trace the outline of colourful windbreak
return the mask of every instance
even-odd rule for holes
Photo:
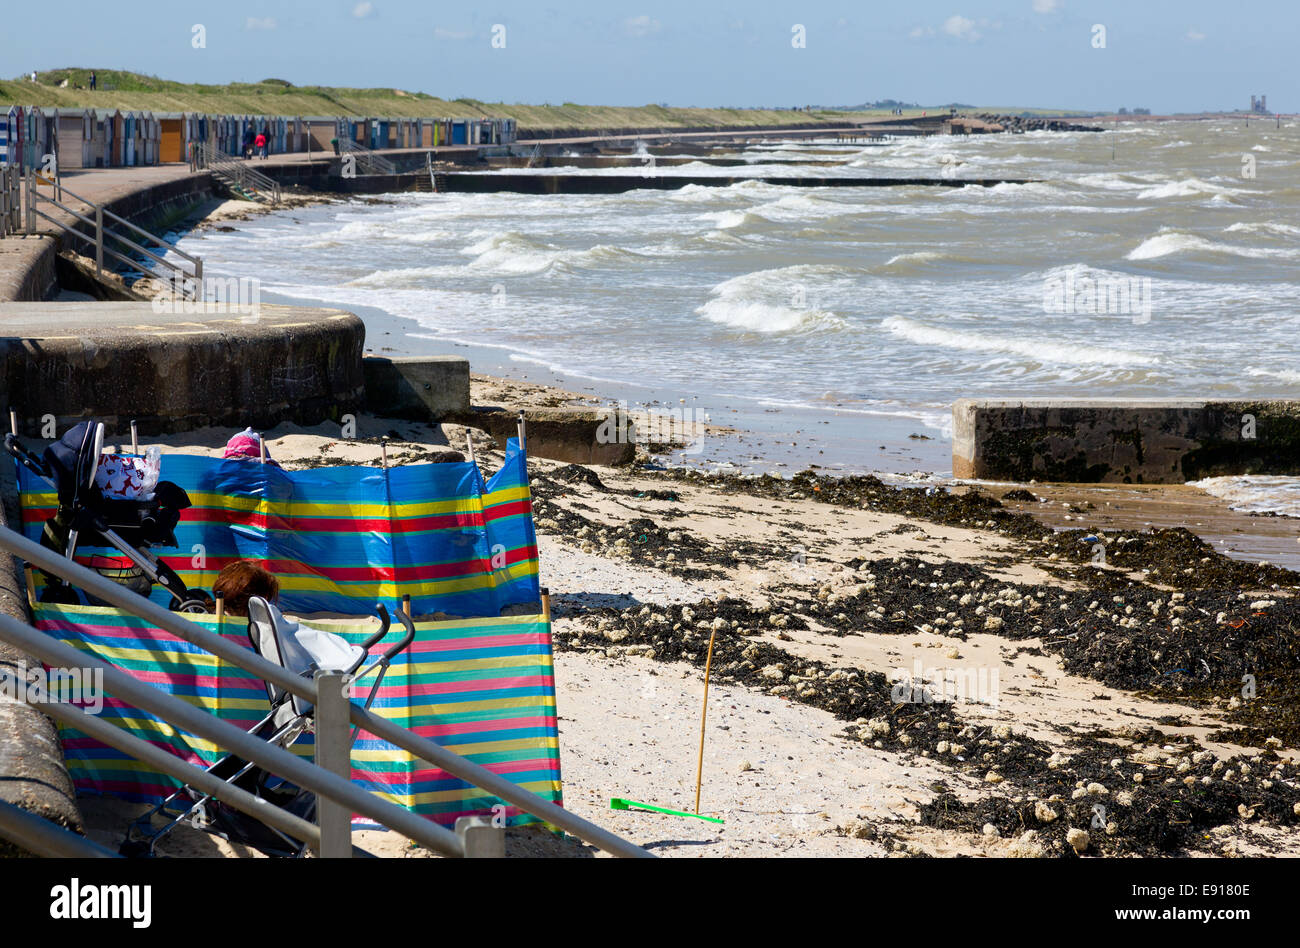
[[[416,623],[417,637],[411,648],[394,660],[371,710],[551,801],[562,804],[550,623],[539,615]],[[33,608],[37,627],[67,644],[94,655],[245,730],[256,724],[269,710],[263,682],[243,670],[133,616],[111,608],[36,603]],[[458,816],[505,814],[515,825],[535,818],[363,731],[353,747],[353,781],[437,822],[452,826]],[[79,791],[111,793],[142,802],[158,802],[179,783],[70,728],[61,729],[67,766]],[[214,745],[108,696],[100,716],[188,762],[205,768],[221,755]],[[311,621],[357,644],[375,630],[377,620]],[[228,618],[220,629],[214,616],[195,616],[196,623],[248,648],[245,620]],[[311,757],[312,737],[305,734],[293,751]],[[377,655],[400,634],[396,625],[371,653]],[[369,677],[354,700],[363,701],[373,679]]]
[[[152,550],[178,572],[190,588],[209,590],[220,569],[237,558],[262,561],[280,580],[285,611],[369,614],[377,601],[394,609],[403,594],[411,594],[413,614],[443,613],[456,616],[496,616],[504,606],[539,601],[538,562],[525,455],[512,438],[501,470],[485,483],[476,465],[467,463],[405,465],[388,468],[330,467],[290,472],[249,460],[225,460],[177,454],[163,455],[161,477],[186,489],[194,506],[182,512],[176,548]],[[35,540],[57,507],[54,491],[46,482],[20,467],[18,475],[24,531]],[[123,566],[127,561],[111,552],[80,547],[77,560],[92,566]],[[166,599],[161,589],[155,589],[155,599]]]

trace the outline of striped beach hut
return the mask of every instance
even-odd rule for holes
[[[21,106],[10,106],[7,111],[0,112],[0,164],[21,165],[22,146],[23,110]]]

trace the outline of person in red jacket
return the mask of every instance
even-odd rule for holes
[[[261,158],[266,160],[267,156],[267,137],[264,131],[258,133],[254,141],[254,144]]]

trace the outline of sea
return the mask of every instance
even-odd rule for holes
[[[392,353],[465,352],[477,371],[557,383],[607,401],[683,411],[747,433],[718,437],[669,461],[747,471],[882,472],[899,478],[942,479],[951,475],[951,404],[957,398],[1008,397],[1300,398],[1300,131],[1295,120],[1241,116],[1204,120],[1119,122],[1103,131],[902,138],[882,143],[806,141],[736,148],[742,167],[691,161],[669,167],[647,154],[631,169],[545,168],[536,173],[719,176],[744,181],[602,195],[403,193],[279,211],[223,229],[204,228],[179,236],[179,248],[202,256],[208,276],[257,278],[263,301],[327,304],[353,309],[368,322],[370,347]],[[1244,509],[1300,516],[1300,481],[1288,478],[1212,478],[1197,484]],[[1015,178],[1033,183],[972,187],[790,187],[756,180],[777,176]]]

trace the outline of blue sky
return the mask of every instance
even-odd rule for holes
[[[494,101],[602,104],[743,105],[853,104],[878,99],[1093,109],[1144,106],[1158,112],[1246,108],[1252,93],[1267,93],[1272,109],[1300,112],[1300,72],[1295,68],[1300,10],[1297,0],[1257,0],[1251,3],[1196,0],[984,0],[910,0],[901,3],[746,0],[742,2],[576,0],[458,4],[412,0],[189,0],[66,0],[56,4],[15,2],[6,11],[0,49],[0,73],[10,78],[28,70],[74,65],[130,69],[184,81],[222,82],[277,77],[299,84],[391,87]],[[191,40],[194,25],[204,26],[207,48],[195,49]],[[806,47],[793,47],[795,24],[805,27]],[[1097,24],[1105,27],[1105,49],[1092,45]],[[491,45],[497,24],[504,26],[504,49]]]

